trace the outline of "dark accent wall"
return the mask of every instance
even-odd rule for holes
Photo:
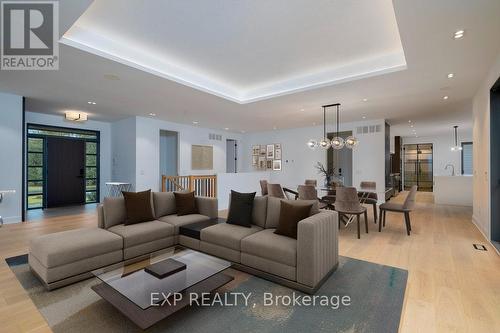
[[[391,176],[390,178],[391,170],[391,163],[390,142],[390,125],[387,123],[385,123],[385,181],[386,187],[390,187],[391,185]]]
[[[500,242],[500,131],[498,130],[500,127],[500,80],[499,78],[490,91],[490,163],[491,177],[490,181],[491,201],[491,240],[493,241]]]

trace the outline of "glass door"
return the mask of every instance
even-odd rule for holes
[[[404,158],[404,189],[409,190],[413,185],[417,185],[419,191],[424,191],[433,192],[433,148],[432,144],[407,144],[403,146]]]

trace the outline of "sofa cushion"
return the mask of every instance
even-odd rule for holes
[[[156,221],[143,222],[143,223],[128,225],[123,224],[114,226],[108,229],[110,231],[122,237],[123,239],[124,248],[130,247],[168,237],[174,235],[174,227],[163,222],[155,220]]]
[[[281,263],[290,266],[296,266],[297,242],[295,239],[279,235],[274,233],[275,229],[265,229],[244,238],[241,242],[241,250],[242,252]]]
[[[127,225],[150,221],[154,220],[154,216],[152,202],[151,189],[146,191],[138,192],[127,192],[123,191],[122,193],[125,201],[126,213],[127,216],[124,224]]]
[[[252,217],[254,201],[255,196],[257,192],[247,193],[241,193],[231,190],[231,193],[229,209],[227,220],[227,224],[232,224],[250,228],[252,223]]]
[[[176,208],[177,215],[181,216],[185,215],[196,214],[199,212],[196,205],[195,195],[194,191],[192,192],[174,192]]]
[[[265,228],[266,219],[267,213],[267,205],[268,197],[266,196],[256,196],[254,200],[252,215],[252,223],[263,228]]]
[[[224,223],[219,224],[202,229],[200,237],[202,241],[210,243],[229,248],[235,250],[240,251],[240,244],[242,239],[259,231],[263,228],[253,225],[252,224],[250,228]]]
[[[122,250],[123,246],[123,242],[121,237],[113,233],[103,229],[97,228],[89,229],[78,229],[54,233],[41,236],[34,238],[30,243],[29,253],[38,259],[41,264],[48,268],[55,267],[81,260],[113,252]]]
[[[179,227],[183,225],[199,222],[206,221],[210,219],[208,216],[197,214],[192,214],[188,215],[185,215],[181,216],[175,215],[170,215],[159,218],[160,221],[165,222],[173,226],[174,228],[174,233],[175,235],[179,234]]]
[[[282,199],[274,197],[268,197],[267,212],[266,224],[265,228],[277,228],[279,224],[280,213],[281,209],[281,201],[285,201],[292,202],[296,204],[301,204],[306,205],[313,204],[310,215],[313,215],[319,212],[319,204],[317,200],[292,200]]]
[[[176,204],[175,197],[173,192],[153,192],[153,200],[154,210],[156,218],[168,215],[175,214],[176,212]]]
[[[312,207],[312,203],[306,205],[293,203],[292,202],[282,201],[281,204],[281,209],[279,223],[277,228],[275,231],[276,234],[292,238],[297,239],[298,224],[301,220],[305,219],[310,216],[311,211]]]
[[[105,197],[103,203],[104,227],[106,229],[115,225],[122,224],[126,221],[126,213],[125,202],[123,197]]]

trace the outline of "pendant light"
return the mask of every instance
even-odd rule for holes
[[[326,106],[323,106],[323,115],[324,113],[323,122],[323,138],[320,140],[319,145],[322,148],[326,149],[330,148],[331,144],[329,139],[327,138],[326,131]]]
[[[332,148],[338,150],[342,149],[344,147],[345,143],[343,138],[339,136],[339,110],[340,104],[337,104],[335,105],[337,109],[336,112],[336,136],[332,139],[331,144]]]
[[[454,142],[455,144],[452,148],[451,146],[451,151],[461,151],[462,149],[462,147],[458,145],[458,127],[456,124],[454,127],[453,125],[454,131]]]

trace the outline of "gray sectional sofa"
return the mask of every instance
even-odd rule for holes
[[[29,263],[32,270],[42,281],[48,289],[54,289],[90,277],[92,270],[118,263],[123,261],[130,262],[141,260],[152,253],[178,244],[231,261],[236,268],[309,293],[314,293],[328,275],[335,270],[338,264],[338,218],[336,212],[318,210],[315,204],[311,216],[299,222],[298,229],[298,238],[294,239],[274,234],[280,215],[280,199],[265,196],[255,198],[253,210],[253,223],[250,228],[223,223],[214,224],[201,230],[199,239],[179,234],[179,227],[216,218],[218,214],[216,198],[196,197],[199,214],[176,216],[175,195],[170,192],[156,192],[152,195],[151,207],[157,220],[124,226],[126,216],[124,198],[105,198],[104,203],[98,206],[98,228],[72,230],[41,236],[32,240],[29,250]]]

